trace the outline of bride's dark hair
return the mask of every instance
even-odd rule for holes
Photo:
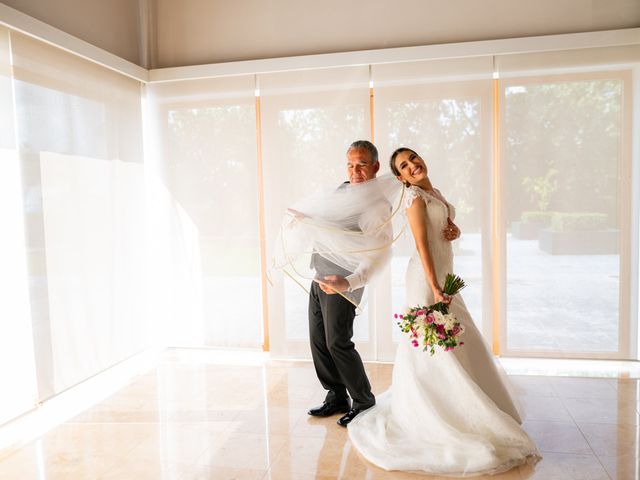
[[[417,156],[419,155],[413,150],[409,148],[405,147],[400,147],[395,150],[392,154],[390,158],[390,163],[389,163],[391,171],[397,176],[400,176],[400,173],[395,164],[395,162],[397,155],[403,152],[410,152]]]

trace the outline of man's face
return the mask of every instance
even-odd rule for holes
[[[347,159],[348,177],[351,184],[361,183],[374,178],[379,168],[379,162],[373,163],[368,151],[364,149],[350,149],[347,154]]]

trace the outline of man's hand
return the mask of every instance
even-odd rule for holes
[[[330,275],[323,278],[314,280],[319,284],[320,289],[325,293],[330,295],[347,291],[350,286],[348,282],[344,277],[337,275]]]

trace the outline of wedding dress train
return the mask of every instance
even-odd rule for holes
[[[390,389],[377,397],[377,405],[359,415],[348,425],[349,435],[354,445],[367,460],[386,470],[416,471],[447,476],[466,476],[500,473],[520,464],[533,463],[540,459],[536,446],[520,426],[521,420],[492,354],[474,323],[460,295],[455,295],[449,308],[466,329],[462,337],[464,344],[447,353],[438,348],[433,356],[411,345],[407,338],[398,345]],[[453,273],[453,255],[451,243],[443,238],[441,233],[447,224],[447,218],[455,215],[453,207],[417,187],[407,189],[407,207],[417,196],[425,200],[429,235],[429,245],[440,286],[448,273]],[[406,301],[409,306],[434,304],[433,294],[427,283],[417,250],[410,260],[406,274]]]

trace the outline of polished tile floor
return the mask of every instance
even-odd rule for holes
[[[56,428],[0,461],[0,480],[115,479],[152,480],[225,479],[381,479],[431,479],[436,478],[406,473],[383,471],[363,460],[349,442],[346,430],[334,424],[337,417],[323,419],[311,418],[305,413],[309,407],[321,403],[324,393],[317,380],[311,363],[267,360],[243,365],[186,359],[169,353],[154,370],[136,380],[113,396]],[[503,480],[529,479],[560,480],[639,479],[640,437],[640,380],[619,378],[589,378],[511,375],[511,380],[526,418],[524,426],[537,443],[545,458],[534,468],[522,467],[492,478]],[[392,366],[387,364],[366,364],[375,393],[385,390],[390,385]]]

